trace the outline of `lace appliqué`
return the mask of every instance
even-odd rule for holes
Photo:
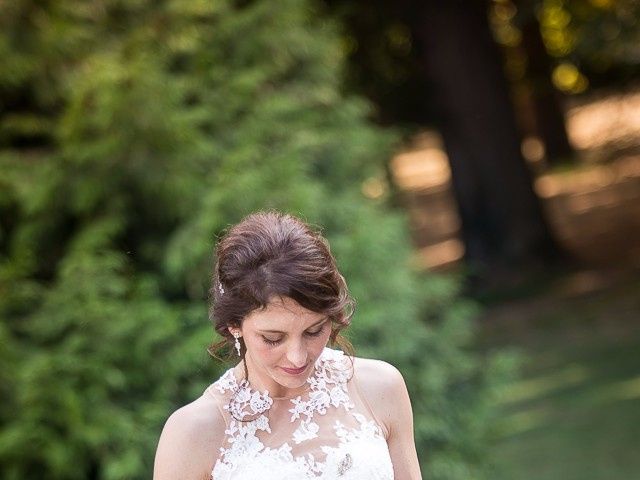
[[[347,428],[341,421],[336,421],[333,428],[339,440],[338,447],[323,446],[322,450],[326,455],[325,469],[323,478],[331,479],[338,478],[348,479],[393,480],[393,469],[390,459],[387,445],[377,424],[372,420],[368,420],[362,414],[353,413],[361,428]]]
[[[339,477],[344,480],[359,478],[390,480],[394,478],[386,443],[377,424],[354,412],[352,414],[359,424],[359,428],[349,428],[339,421],[335,422],[332,428],[325,424],[324,428],[331,428],[337,441],[335,447],[323,446],[317,451],[325,455],[324,461],[320,461],[310,453],[294,456],[290,443],[285,443],[276,448],[266,447],[258,437],[259,432],[272,433],[266,413],[274,403],[267,391],[263,393],[253,391],[245,380],[238,383],[232,370],[228,370],[214,385],[222,393],[229,391],[234,392],[226,408],[232,418],[226,431],[228,448],[220,448],[220,455],[213,469],[212,476],[215,480],[246,479],[262,479],[297,480],[301,478],[320,479]],[[347,383],[352,374],[351,361],[340,351],[325,349],[315,365],[315,373],[306,381],[311,385],[307,394],[291,399],[290,422],[300,421],[291,439],[297,445],[319,436],[320,426],[313,420],[314,414],[325,415],[330,408],[342,408],[346,413],[355,407],[348,396]],[[369,459],[372,453],[381,464],[375,467]],[[250,421],[240,421],[250,417]]]
[[[316,364],[315,374],[306,381],[311,385],[308,400],[303,400],[301,396],[291,400],[294,407],[288,411],[292,414],[290,422],[301,419],[300,424],[293,435],[293,439],[296,444],[317,437],[319,429],[318,425],[312,421],[314,413],[317,412],[322,415],[326,414],[328,406],[342,407],[347,411],[354,407],[348,396],[346,384],[352,373],[349,363],[342,352],[326,349]]]

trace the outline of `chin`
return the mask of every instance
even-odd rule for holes
[[[294,381],[287,379],[280,379],[279,378],[278,383],[282,386],[289,389],[297,389],[302,387],[306,384],[308,376],[307,378],[306,376],[303,380],[299,381]]]
[[[276,382],[282,386],[290,389],[294,389],[299,388],[305,385],[310,375],[306,371],[304,375],[294,376],[289,376],[285,374],[278,373],[272,377]]]

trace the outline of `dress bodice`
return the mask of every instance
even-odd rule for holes
[[[308,379],[309,389],[304,395],[289,399],[272,399],[267,392],[254,391],[246,380],[238,381],[232,368],[206,390],[221,404],[226,424],[225,441],[221,447],[211,475],[213,480],[297,480],[302,479],[393,480],[393,470],[388,448],[380,426],[358,388],[353,373],[353,361],[341,352],[326,348],[316,362],[314,372]]]

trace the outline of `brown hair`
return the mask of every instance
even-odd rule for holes
[[[331,345],[338,344],[347,354],[352,354],[352,348],[349,342],[340,335],[340,331],[349,325],[355,308],[355,303],[330,251],[328,243],[319,232],[294,216],[273,211],[252,213],[230,229],[219,241],[216,251],[216,262],[209,294],[211,302],[209,316],[216,331],[225,339],[209,347],[209,353],[218,358],[217,351],[226,346],[230,348],[234,340],[229,331],[229,327],[239,327],[246,316],[256,309],[265,308],[274,297],[288,297],[310,311],[325,314],[332,322]]]

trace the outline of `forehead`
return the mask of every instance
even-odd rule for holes
[[[306,309],[290,298],[285,297],[283,298],[277,298],[270,302],[265,309],[258,309],[249,314],[244,320],[243,326],[251,326],[260,329],[280,329],[278,330],[304,328],[312,325],[325,318],[325,314],[314,312]]]

